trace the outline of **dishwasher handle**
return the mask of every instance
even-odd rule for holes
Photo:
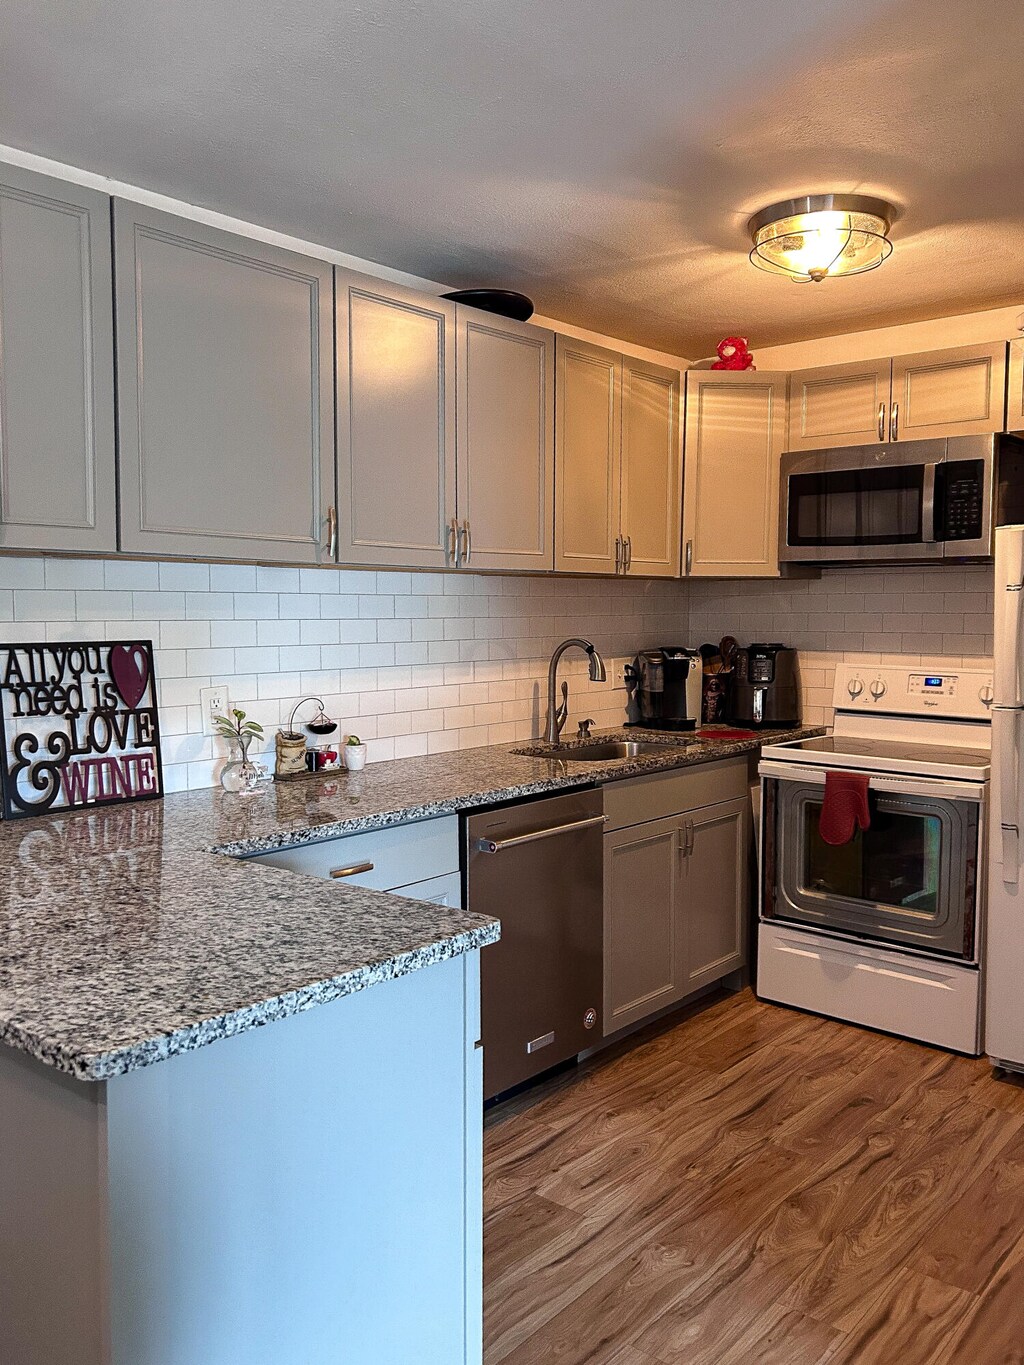
[[[500,852],[505,849],[604,824],[608,818],[603,814],[552,826],[539,830],[496,840],[481,838],[476,841],[475,847],[478,852],[491,854]]]

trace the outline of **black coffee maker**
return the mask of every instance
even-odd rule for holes
[[[777,728],[794,727],[800,725],[800,704],[796,650],[777,643],[756,643],[736,651],[731,693],[731,718],[734,724],[753,729],[770,727]]]
[[[627,687],[632,691],[637,708],[639,719],[634,723],[644,728],[669,731],[693,730],[697,726],[701,711],[702,677],[702,659],[699,651],[676,645],[640,651],[625,673]]]

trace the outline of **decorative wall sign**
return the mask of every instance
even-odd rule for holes
[[[0,646],[0,777],[4,819],[49,812],[161,797],[162,774],[152,642],[125,641],[44,644],[38,643]]]

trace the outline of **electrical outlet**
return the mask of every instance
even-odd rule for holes
[[[214,716],[227,714],[229,703],[227,686],[222,685],[200,688],[200,701],[203,723],[203,733],[207,735],[213,735],[217,733],[214,721]]]

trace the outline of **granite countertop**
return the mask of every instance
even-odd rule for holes
[[[553,791],[749,753],[762,743],[823,733],[810,727],[741,740],[702,740],[675,749],[672,737],[660,737],[661,753],[597,763],[572,760],[570,743],[555,757],[523,756],[506,745],[380,763],[357,773],[335,773],[265,788],[246,800],[215,789],[166,796],[163,800],[0,824],[0,1040],[80,1080],[103,1080],[301,1011],[496,941],[500,927],[495,919],[349,885],[343,886],[238,859],[247,855]],[[599,738],[639,736],[619,731]]]

